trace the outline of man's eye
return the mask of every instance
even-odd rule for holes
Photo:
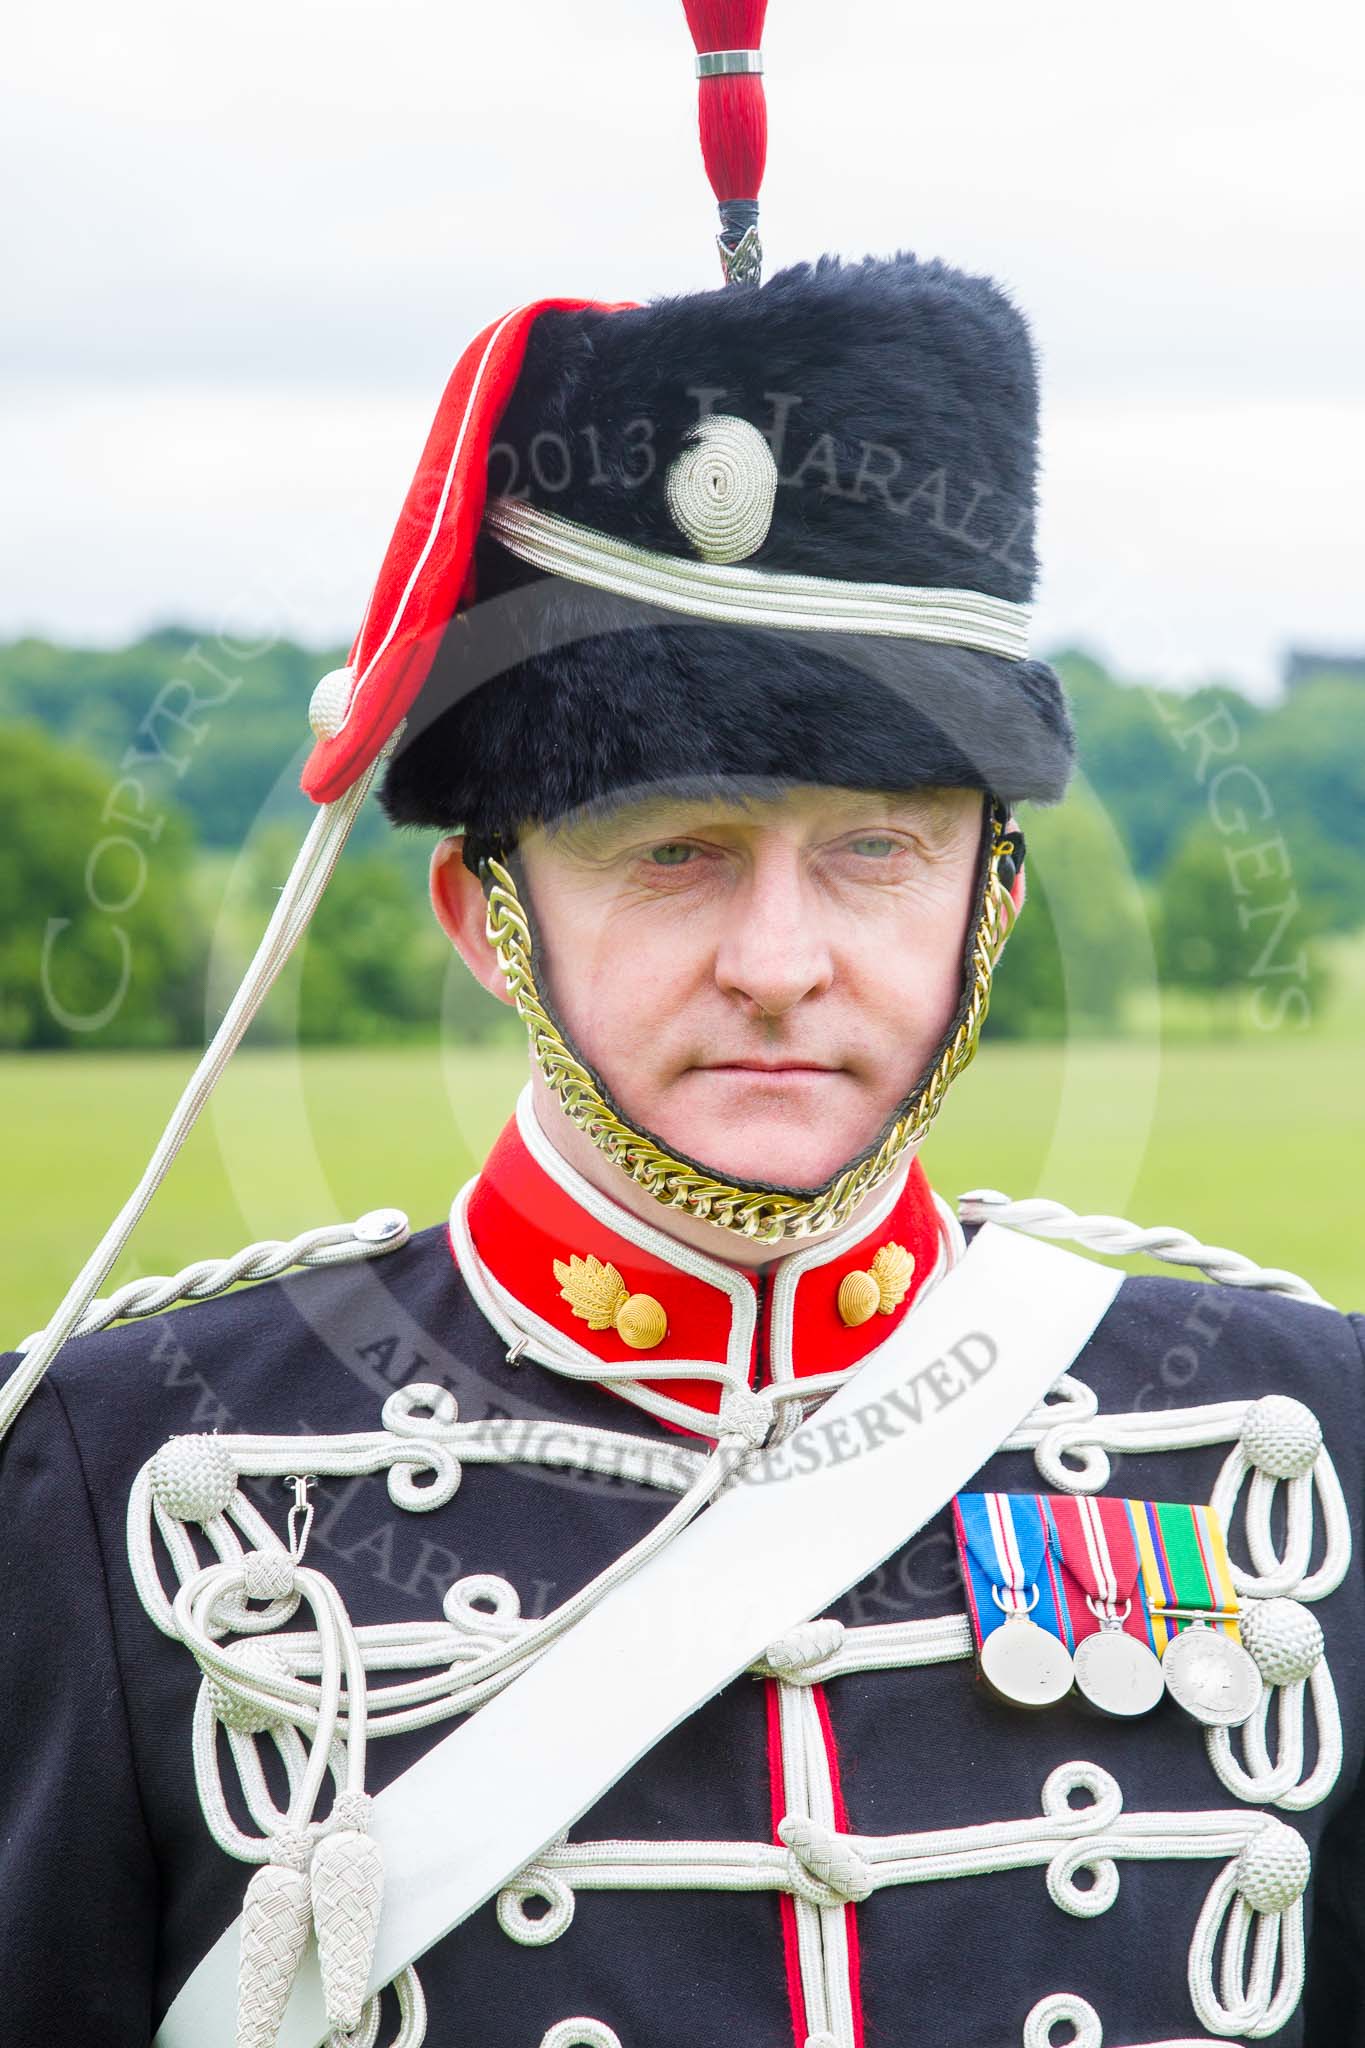
[[[667,842],[650,849],[647,858],[651,863],[660,866],[675,867],[686,863],[694,856],[695,848],[684,842]]]
[[[864,858],[886,858],[897,850],[897,842],[889,835],[869,835],[861,835],[847,843],[851,851]]]

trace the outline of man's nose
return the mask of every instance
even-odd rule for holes
[[[834,970],[824,922],[823,910],[795,854],[785,853],[757,861],[742,886],[729,899],[716,960],[716,981],[723,992],[738,998],[756,1014],[778,1017],[829,986]]]

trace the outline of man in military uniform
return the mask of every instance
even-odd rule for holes
[[[6,1753],[0,1776],[5,2042],[256,2048],[327,2040],[492,2048],[709,2048],[709,2043],[1156,2048],[1266,2039],[1325,2048],[1363,2043],[1362,1329],[1292,1278],[1187,1239],[982,1193],[954,1212],[931,1188],[917,1150],[944,1093],[974,1051],[995,963],[1024,898],[1017,804],[1062,794],[1072,741],[1057,681],[1025,652],[1033,560],[1037,390],[1024,320],[993,282],[913,258],[797,267],[755,284],[752,221],[729,219],[726,289],[634,308],[544,301],[481,334],[454,373],[350,663],[318,688],[306,787],[329,825],[377,773],[394,823],[436,829],[432,905],[467,966],[527,1021],[532,1079],[482,1172],[426,1230],[387,1210],[87,1307],[49,1373],[62,1318],[12,1360],[0,1492]],[[1001,1225],[1115,1252],[1151,1247],[1216,1279],[1125,1278],[1053,1356],[1054,1294],[1101,1284],[1048,1250],[1005,1342],[929,1344],[937,1302],[983,1302]],[[857,1484],[900,1529],[723,1669],[712,1643],[734,1584],[754,1594],[857,1538],[858,1499],[830,1492],[861,1459]],[[990,1375],[995,1424],[934,1494],[934,1424]],[[555,1790],[599,1739],[613,1752],[590,1801]],[[1157,1409],[1139,1395],[1178,1350],[1193,1398]],[[915,1465],[898,1526],[878,1474],[898,1443]],[[494,1875],[448,1911],[432,1903],[462,1862]],[[909,1375],[852,1409],[892,1359]]]

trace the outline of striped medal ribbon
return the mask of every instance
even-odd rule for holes
[[[1180,1706],[1205,1726],[1234,1726],[1246,1721],[1261,1703],[1262,1681],[1258,1668],[1239,1638],[1240,1603],[1232,1578],[1223,1528],[1217,1512],[1203,1504],[1130,1502],[1141,1563],[1141,1577],[1154,1651],[1160,1658],[1165,1686]]]
[[[1073,1685],[1072,1659],[1058,1627],[1057,1586],[1049,1559],[1046,1527],[1039,1496],[983,1493],[956,1495],[953,1504],[954,1527],[978,1652],[979,1673],[996,1695],[1016,1706],[1044,1707],[1066,1697]]]
[[[1145,1505],[1111,1497],[1049,1496],[1043,1502],[1043,1518],[1062,1567],[1067,1616],[1073,1630],[1075,1682],[1080,1694],[1102,1714],[1125,1718],[1146,1714],[1158,1705],[1166,1691],[1162,1665],[1150,1642],[1148,1622],[1139,1591],[1142,1563],[1132,1509]]]

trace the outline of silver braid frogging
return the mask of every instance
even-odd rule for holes
[[[1010,925],[1012,905],[999,874],[1000,861],[1015,849],[998,816],[993,821],[986,887],[972,942],[970,991],[966,1011],[924,1086],[909,1101],[875,1151],[844,1170],[823,1188],[810,1195],[739,1188],[679,1159],[624,1123],[605,1101],[594,1075],[574,1056],[544,1004],[534,974],[530,926],[510,871],[494,858],[487,861],[490,880],[486,929],[518,1012],[526,1025],[533,1058],[570,1119],[608,1159],[663,1205],[763,1242],[813,1237],[838,1227],[895,1169],[910,1146],[927,1132],[952,1082],[973,1058],[988,1008],[992,974]]]

